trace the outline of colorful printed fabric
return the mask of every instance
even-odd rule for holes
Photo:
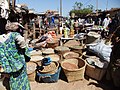
[[[12,32],[8,39],[4,42],[0,42],[0,63],[2,64],[2,68],[3,68],[5,73],[9,73],[10,75],[10,89],[13,90],[30,90],[30,87],[27,74],[26,71],[26,65],[24,56],[22,52],[17,49],[16,40],[15,42],[15,38],[17,35],[21,35],[20,34],[16,32]]]

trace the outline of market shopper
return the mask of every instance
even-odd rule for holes
[[[111,22],[112,21],[110,17],[110,14],[107,14],[103,21],[103,31],[102,31],[104,35],[101,35],[106,38],[108,37],[109,30],[108,26]]]
[[[110,14],[107,14],[105,19],[103,21],[103,28],[106,30],[108,30],[108,26],[111,22]]]
[[[0,70],[2,73],[4,77],[4,80],[6,77],[8,81],[9,79],[9,88],[6,89],[9,90],[30,90],[30,86],[27,74],[26,68],[26,64],[25,60],[29,59],[28,61],[30,60],[28,51],[27,47],[25,43],[24,37],[23,37],[17,32],[14,31],[18,28],[18,27],[16,23],[8,23],[10,24],[6,24],[6,31],[4,33],[0,31],[0,63],[1,67]],[[2,33],[4,34],[1,34]]]

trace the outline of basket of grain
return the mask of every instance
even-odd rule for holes
[[[100,39],[101,35],[95,32],[89,32],[86,37],[86,44],[89,44],[98,42]]]
[[[58,46],[59,46],[59,40],[55,39],[56,40],[48,41],[47,43],[47,47],[50,48],[54,48]]]
[[[86,64],[84,60],[80,58],[73,58],[71,59],[65,59],[65,60],[61,62],[61,67],[62,67],[66,77],[67,77],[68,82],[70,82],[78,80],[83,80],[84,78],[85,68]]]
[[[36,63],[44,58],[43,56],[39,55],[34,55],[36,56],[31,56],[30,62],[31,61],[36,62]]]
[[[52,54],[50,55],[46,55],[45,58],[50,57],[52,61],[59,61],[60,60],[60,56],[56,54]]]
[[[40,61],[38,64],[39,69],[40,68],[38,71],[40,72],[38,73],[45,74],[54,74],[57,70],[59,66],[59,63],[55,61],[52,61],[49,65],[45,66],[44,67]]]
[[[31,81],[35,81],[35,72],[37,64],[34,62],[30,61],[26,63],[27,67],[27,71],[28,79]]]
[[[58,54],[62,54],[62,55],[67,52],[71,50],[67,47],[63,46],[59,46],[55,48],[55,50]]]
[[[33,56],[35,56],[42,55],[42,54],[41,50],[32,50],[34,51],[30,51],[30,55]]]
[[[55,54],[54,49],[50,48],[45,48],[47,49],[43,49],[42,52],[43,55],[47,55],[54,54],[54,52]]]
[[[75,52],[69,51],[71,52],[67,52],[63,54],[63,58],[68,59],[73,58],[77,58],[81,55],[80,54]]]
[[[85,74],[90,77],[96,80],[100,81],[103,77],[105,74],[107,69],[105,68],[99,68],[98,66],[92,65],[92,63],[91,64],[87,61],[90,59],[93,61],[97,61],[98,57],[94,56],[89,56],[89,58],[86,58],[86,69]],[[93,63],[94,65],[95,63],[96,62]],[[107,66],[106,64],[105,66]],[[103,62],[102,61],[102,63],[103,63]],[[105,63],[105,62],[104,61],[104,63]],[[100,66],[100,63],[99,64]]]
[[[85,47],[86,46],[74,45],[76,46],[72,46],[68,47],[72,50],[71,51],[79,53],[82,53],[82,51]]]

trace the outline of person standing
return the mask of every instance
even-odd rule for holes
[[[108,36],[109,29],[108,26],[111,22],[112,21],[110,17],[110,14],[107,14],[105,19],[103,21],[103,31],[102,32],[104,33],[103,37],[107,38]]]
[[[30,85],[27,74],[26,67],[26,59],[29,59],[28,62],[30,59],[29,54],[27,46],[25,43],[24,37],[23,37],[19,34],[21,33],[15,32],[18,27],[18,25],[16,23],[12,24],[14,23],[12,23],[6,24],[5,30],[6,28],[6,30],[3,34],[0,30],[0,63],[1,67],[0,70],[2,74],[3,72],[4,77],[7,78],[8,78],[9,82],[9,89],[6,90],[30,90]]]
[[[108,28],[108,26],[111,22],[110,14],[107,14],[105,19],[103,21],[103,27],[106,31]]]

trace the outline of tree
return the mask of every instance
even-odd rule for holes
[[[75,15],[79,17],[83,17],[87,15],[88,14],[92,13],[93,11],[94,6],[92,5],[91,4],[86,6],[86,8],[83,8],[83,4],[80,2],[75,2],[74,7],[73,5],[73,10],[71,10],[69,14],[71,15],[71,13],[75,13]]]
[[[83,4],[80,2],[75,2],[75,6],[74,4],[76,10],[78,10],[82,9]]]

